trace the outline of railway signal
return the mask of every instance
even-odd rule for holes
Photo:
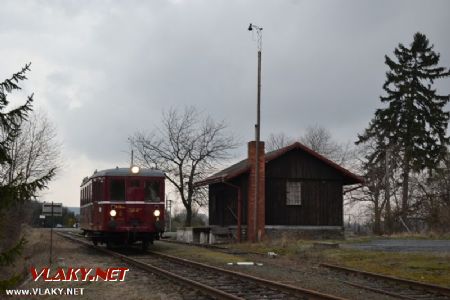
[[[56,203],[52,202],[50,203],[46,203],[44,202],[42,206],[42,216],[49,216],[51,221],[50,224],[51,229],[50,232],[50,251],[49,260],[50,266],[52,263],[52,256],[53,240],[53,236],[54,216],[62,216],[62,203]]]

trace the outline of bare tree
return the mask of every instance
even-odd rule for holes
[[[60,155],[60,145],[57,140],[55,128],[44,112],[32,112],[27,119],[22,124],[21,131],[11,144],[8,153],[12,161],[8,167],[1,170],[3,174],[0,177],[5,181],[10,182],[14,181],[24,183],[32,182],[37,179],[43,177],[51,171],[54,172],[61,166]]]
[[[364,177],[364,185],[359,188],[354,188],[344,191],[345,195],[346,204],[362,206],[369,210],[372,218],[373,230],[374,234],[389,234],[404,226],[401,219],[399,199],[401,198],[401,174],[398,169],[399,155],[396,148],[387,149],[382,155],[374,156],[377,145],[376,139],[370,139],[364,144],[360,144],[355,152],[357,163],[352,165],[356,167],[356,172]]]
[[[306,146],[337,163],[344,165],[349,164],[351,157],[354,157],[354,151],[350,143],[343,144],[334,140],[329,130],[316,124],[316,125],[307,127],[306,131],[304,135],[296,139],[288,136],[283,133],[274,134],[270,134],[266,144],[266,150],[271,151],[282,148],[291,144],[298,140],[299,141]]]
[[[344,144],[339,143],[334,140],[329,130],[324,127],[317,125],[309,126],[306,130],[306,132],[300,139],[301,142],[313,150],[319,153],[333,161],[339,164],[346,164],[350,158],[353,150],[351,148],[350,143]]]
[[[385,184],[385,169],[383,164],[379,161],[375,162],[367,159],[368,153],[371,153],[372,149],[370,144],[360,147],[358,153],[360,157],[364,157],[359,162],[358,166],[360,174],[364,174],[365,183],[362,188],[352,189],[345,191],[346,204],[351,205],[356,205],[366,204],[365,206],[369,209],[373,225],[373,232],[376,234],[382,234],[382,224],[383,212],[385,209],[387,202],[384,196]]]
[[[216,122],[208,116],[203,116],[193,107],[186,107],[183,112],[173,108],[163,114],[162,126],[147,134],[138,132],[129,138],[132,148],[136,150],[136,160],[144,166],[159,169],[165,172],[168,180],[176,189],[186,210],[186,218],[185,225],[190,227],[192,218],[193,204],[200,206],[204,204],[205,196],[204,189],[194,186],[195,182],[201,180],[211,173],[215,166],[223,160],[229,158],[229,150],[236,148],[237,144],[233,136],[226,132],[226,126],[224,122]]]
[[[266,151],[273,151],[287,146],[295,142],[295,140],[281,132],[282,133],[273,134],[271,133],[268,138],[265,144]]]
[[[419,230],[424,229],[422,225],[427,225],[428,228],[437,232],[449,232],[450,228],[450,162],[447,158],[444,162],[440,163],[439,167],[432,173],[425,171],[411,175],[410,188],[410,205],[408,208],[408,213],[415,222],[409,222],[412,226]]]

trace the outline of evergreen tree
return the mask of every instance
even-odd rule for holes
[[[54,175],[55,170],[52,169],[42,177],[29,182],[22,180],[25,175],[11,172],[14,161],[9,154],[12,145],[20,132],[22,123],[32,109],[33,95],[29,96],[24,104],[14,109],[9,109],[9,103],[7,95],[16,90],[21,90],[19,83],[26,79],[26,72],[30,71],[30,64],[26,64],[22,70],[12,75],[12,77],[0,83],[0,227],[3,220],[2,216],[8,208],[36,197],[36,193],[40,190],[44,189]],[[9,243],[0,243],[0,266],[11,265],[21,253],[25,243],[25,239],[21,238],[18,243],[10,247],[4,247]],[[6,280],[0,282],[0,288],[4,288],[16,284],[21,276],[14,276]]]
[[[446,135],[446,131],[450,115],[448,111],[444,111],[444,106],[450,101],[450,95],[438,95],[432,86],[435,80],[449,76],[449,70],[438,66],[440,55],[433,50],[434,46],[430,44],[425,35],[417,32],[409,49],[400,43],[394,52],[397,62],[385,55],[385,63],[389,69],[386,75],[386,80],[383,86],[386,95],[380,97],[381,101],[389,106],[385,108],[377,109],[374,118],[363,134],[358,136],[357,144],[373,140],[377,140],[377,146],[370,160],[375,161],[384,159],[384,154],[387,149],[394,150],[400,159],[398,163],[402,174],[402,191],[401,214],[406,217],[408,210],[408,200],[409,178],[411,172],[416,172],[435,169],[440,161],[444,160],[449,139]]]

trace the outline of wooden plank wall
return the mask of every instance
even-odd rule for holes
[[[287,179],[267,179],[266,184],[266,225],[311,225],[334,226],[342,226],[342,184],[339,182],[323,181],[308,181],[300,180],[302,183],[302,204],[293,206],[286,205],[286,185]]]
[[[266,225],[312,225],[335,226],[342,226],[343,222],[343,200],[342,187],[343,179],[341,174],[321,161],[299,150],[294,150],[268,163],[266,169]],[[286,181],[302,181],[302,204],[298,206],[290,206],[286,205]]]
[[[222,226],[237,225],[237,219],[234,217],[237,216],[237,189],[226,184],[222,183],[217,183],[209,186],[209,224]],[[232,184],[237,185],[241,187],[242,211],[242,225],[247,225],[247,208],[248,186],[248,178],[245,174],[231,181]],[[231,214],[229,206],[233,212]]]
[[[342,174],[316,158],[298,149],[289,152],[282,156],[266,164],[266,225],[308,225],[343,226],[343,179]],[[229,206],[237,216],[237,194],[236,189],[222,183],[217,183],[209,186],[209,224],[225,226],[237,224],[236,219],[226,206]],[[302,181],[302,204],[298,206],[286,206],[286,184],[288,180]],[[243,203],[242,220],[244,226],[247,222],[248,174],[243,174],[230,182],[241,187],[242,203]]]

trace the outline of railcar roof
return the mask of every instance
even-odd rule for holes
[[[141,168],[139,172],[140,173],[134,174],[131,173],[130,168],[119,168],[118,167],[111,169],[107,169],[98,171],[94,171],[93,175],[84,179],[82,184],[86,182],[88,180],[92,178],[107,176],[128,176],[133,175],[131,176],[148,177],[165,177],[165,173],[160,170],[155,169]]]

